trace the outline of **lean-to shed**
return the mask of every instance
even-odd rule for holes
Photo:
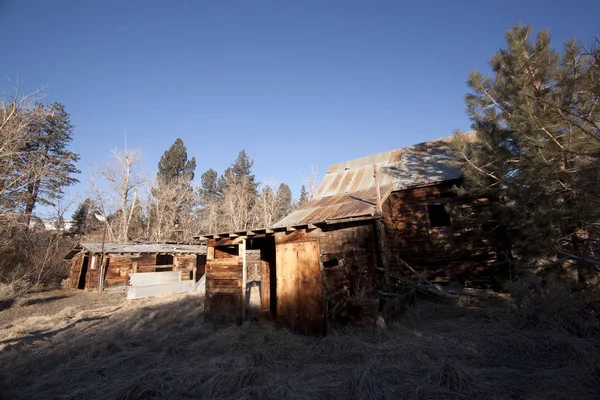
[[[187,280],[203,276],[206,257],[206,246],[200,245],[151,243],[143,244],[125,244],[105,243],[103,248],[101,243],[80,243],[64,258],[72,262],[69,275],[69,285],[74,288],[92,290],[128,285],[129,273],[146,272],[175,271],[182,271],[182,279]],[[100,281],[100,271],[102,271],[103,277]]]
[[[203,236],[207,241],[206,292],[206,317],[216,319],[242,319],[246,317],[249,287],[260,286],[260,308],[291,329],[305,333],[325,333],[329,321],[343,319],[348,322],[364,322],[377,314],[381,292],[386,290],[392,276],[410,275],[415,273],[406,267],[406,262],[419,273],[434,281],[464,281],[472,279],[488,279],[489,262],[495,258],[496,250],[491,238],[477,226],[470,226],[467,218],[451,218],[448,207],[456,209],[455,215],[468,215],[487,205],[487,199],[460,199],[453,193],[452,187],[461,183],[461,172],[448,164],[455,157],[449,146],[449,137],[332,165],[327,172],[313,199],[268,229]],[[248,250],[260,251],[260,282],[249,282],[246,259]]]

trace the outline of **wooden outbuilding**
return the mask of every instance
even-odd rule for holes
[[[260,308],[290,329],[309,334],[326,332],[328,323],[342,319],[347,322],[372,323],[379,310],[381,294],[390,288],[392,278],[419,274],[429,280],[447,282],[489,279],[497,251],[493,237],[465,218],[451,218],[450,206],[456,211],[451,215],[468,217],[486,207],[488,199],[460,199],[451,188],[462,183],[461,172],[449,164],[455,157],[449,146],[450,137],[333,165],[327,172],[313,199],[268,229],[202,236],[207,240],[206,290],[205,316],[217,320],[241,320],[247,317],[249,286],[260,286]],[[248,251],[259,251],[260,283],[248,279]]]
[[[107,288],[122,287],[128,285],[130,273],[172,271],[182,271],[182,280],[188,280],[201,277],[204,273],[206,258],[206,246],[200,245],[151,243],[145,244],[125,244],[105,243],[103,248],[102,243],[80,243],[65,257],[71,264],[69,276],[69,285],[74,288],[89,290],[101,290]],[[104,277],[100,281],[101,272]]]

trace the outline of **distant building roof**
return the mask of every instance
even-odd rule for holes
[[[460,179],[462,175],[459,169],[449,166],[448,162],[457,159],[449,144],[452,137],[447,137],[336,164],[330,167],[316,192],[315,197],[300,208],[273,225],[273,228],[297,225],[311,224],[350,218],[374,216],[377,204],[376,183],[374,176],[374,166],[377,171],[382,201],[393,191],[422,186],[435,183]]]
[[[174,254],[179,253],[191,253],[202,254],[206,253],[206,246],[202,245],[176,244],[155,243],[135,244],[127,244],[105,243],[104,246],[104,253],[108,254],[115,253],[170,253]],[[85,242],[77,245],[64,259],[70,259],[76,254],[82,251],[90,251],[96,253],[102,252],[102,243],[95,243]]]

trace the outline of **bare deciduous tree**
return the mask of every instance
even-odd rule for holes
[[[144,189],[147,183],[147,178],[138,170],[143,158],[140,151],[136,149],[126,149],[111,151],[113,162],[102,165],[96,166],[97,176],[108,184],[107,192],[103,193],[92,180],[92,187],[98,203],[105,216],[109,217],[109,232],[112,238],[118,242],[126,242],[129,238],[129,232],[134,213],[139,204],[139,192]]]
[[[23,194],[30,183],[30,177],[34,175],[44,175],[48,171],[37,171],[35,163],[28,162],[27,151],[27,145],[30,141],[32,136],[32,125],[37,124],[47,116],[39,108],[35,108],[33,103],[43,97],[41,89],[28,94],[23,94],[17,82],[14,86],[14,93],[10,94],[5,93],[0,96],[0,215],[3,216],[18,211],[24,202]]]

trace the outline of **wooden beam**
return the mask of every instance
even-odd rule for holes
[[[287,231],[285,232],[292,232],[298,230],[295,227],[291,226],[287,226],[285,230]]]
[[[379,178],[376,165],[377,164],[373,164],[373,169],[376,187],[377,199],[377,212],[380,216],[382,212],[381,197],[380,187]]]
[[[246,253],[246,241],[244,238],[239,245],[239,254],[242,258],[242,303],[241,308],[242,306],[241,315],[243,320],[247,319],[245,314],[246,308],[246,292],[247,276]]]

